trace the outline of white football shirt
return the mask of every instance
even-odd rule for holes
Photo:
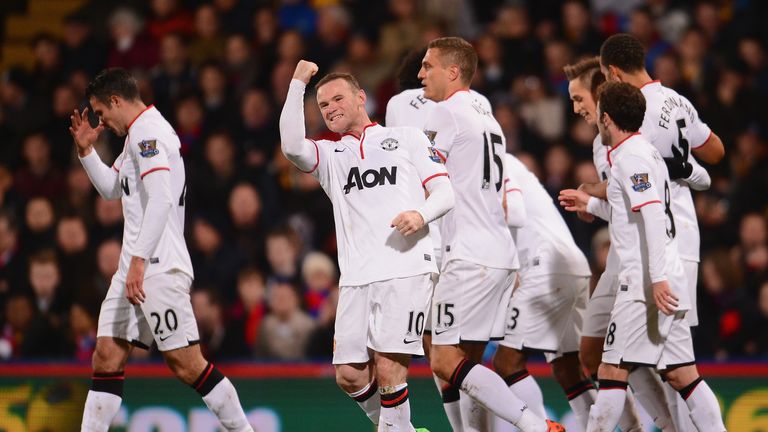
[[[655,229],[666,229],[664,254],[665,252],[664,270],[671,289],[679,299],[678,311],[690,309],[690,303],[685,276],[678,252],[676,240],[670,233],[673,217],[669,217],[671,196],[669,179],[666,166],[659,152],[640,133],[635,133],[608,151],[607,160],[611,166],[607,194],[611,209],[611,221],[609,228],[612,243],[619,257],[620,269],[618,274],[620,290],[631,290],[630,294],[635,300],[654,301],[647,295],[652,283],[649,267],[649,255],[647,243],[643,218],[639,211],[645,205],[660,205],[667,216],[665,228],[659,227],[649,227]]]
[[[494,268],[507,269],[518,268],[516,247],[507,226],[502,204],[504,180],[503,156],[506,152],[505,140],[500,126],[491,113],[479,99],[465,89],[453,94],[443,101],[436,104],[429,115],[425,125],[425,132],[445,160],[445,166],[451,178],[456,200],[454,209],[448,212],[442,219],[441,228],[443,251],[443,265],[455,258]]]
[[[117,276],[121,281],[126,279],[131,257],[136,255],[135,248],[140,231],[145,224],[163,224],[165,227],[154,251],[145,261],[145,277],[175,269],[182,271],[192,277],[194,276],[191,262],[184,237],[184,223],[186,183],[184,164],[180,154],[180,141],[172,127],[155,107],[151,105],[129,125],[123,151],[117,158],[112,167],[118,174],[118,179],[122,190],[121,197],[124,219],[123,242]],[[145,221],[144,216],[147,205],[147,191],[142,180],[146,175],[159,170],[166,170],[170,171],[171,193],[176,205],[171,211],[166,221]]]
[[[340,286],[356,286],[378,281],[438,272],[427,230],[405,237],[389,225],[400,212],[417,209],[425,202],[424,185],[433,178],[448,175],[425,135],[418,128],[388,128],[374,123],[365,127],[360,139],[347,133],[338,141],[310,141],[316,148],[317,164],[311,171],[333,203],[339,262],[341,273]]]
[[[663,86],[656,80],[645,84],[641,89],[646,101],[645,117],[640,131],[657,149],[664,158],[674,157],[673,148],[682,156],[690,159],[690,150],[701,146],[708,140],[711,133],[710,128],[701,121],[696,110],[688,100],[673,90]],[[672,211],[675,221],[674,233],[678,240],[679,253],[682,259],[699,262],[700,237],[696,213],[690,188],[684,180],[675,180],[670,183],[672,198]]]
[[[563,274],[579,276],[590,276],[591,272],[586,258],[575,242],[566,224],[550,196],[534,174],[528,170],[526,166],[511,154],[505,154],[505,160],[508,176],[516,181],[521,193],[508,196],[508,200],[522,197],[526,211],[527,218],[524,226],[518,229],[516,240],[521,268],[520,272],[524,274]]]
[[[607,181],[610,175],[610,166],[608,163],[607,155],[609,147],[604,145],[599,134],[598,134],[593,141],[593,161],[599,177],[601,181]],[[617,274],[619,270],[619,263],[615,248],[611,242],[611,244],[608,251],[604,273],[613,274]],[[610,220],[605,221],[610,223]]]
[[[424,97],[423,87],[415,89],[407,89],[389,99],[387,104],[385,121],[387,127],[401,127],[408,126],[417,128],[423,130],[428,116],[436,102]],[[439,226],[442,219],[438,219],[429,223],[429,231],[430,237],[433,243],[433,249],[438,264],[442,263],[442,239]],[[480,93],[470,89],[470,93],[474,95],[489,112],[492,112],[492,107],[488,99]]]

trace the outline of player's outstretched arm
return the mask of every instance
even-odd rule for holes
[[[319,154],[315,144],[305,139],[304,100],[303,100],[305,88],[312,76],[318,72],[317,64],[303,60],[300,60],[296,67],[293,78],[290,84],[288,94],[281,114],[279,123],[281,139],[281,148],[286,158],[301,170],[307,172],[311,171],[317,166]]]
[[[591,215],[597,216],[607,221],[610,219],[610,204],[604,200],[590,195],[580,189],[567,189],[560,191],[558,198],[559,204],[567,211],[582,213],[587,213]]]
[[[101,124],[95,128],[91,127],[88,121],[88,108],[85,108],[81,114],[76,108],[70,118],[71,124],[69,130],[75,143],[79,159],[84,167],[91,181],[101,196],[106,199],[115,199],[120,198],[122,191],[120,187],[117,172],[106,165],[102,162],[94,148],[94,145],[97,140],[100,133],[105,127]]]
[[[712,132],[707,140],[701,145],[690,150],[698,160],[699,159],[709,164],[717,164],[722,160],[725,154],[724,144],[717,134]]]

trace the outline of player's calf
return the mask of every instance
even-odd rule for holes
[[[378,425],[380,416],[381,406],[381,401],[378,384],[373,375],[373,370],[368,363],[360,363],[356,364],[339,364],[335,365],[336,373],[336,384],[351,397],[359,406],[374,425]]]
[[[706,432],[722,432],[726,430],[723,422],[719,404],[716,397],[709,386],[699,375],[695,365],[688,365],[670,370],[665,373],[666,378],[672,387],[678,391],[688,407],[691,414],[691,419],[699,431]]]

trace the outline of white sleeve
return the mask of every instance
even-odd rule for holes
[[[650,205],[645,205],[640,208],[644,226],[645,238],[648,249],[648,258],[649,272],[652,283],[662,281],[667,279],[665,266],[666,262],[666,217],[662,209],[661,203],[654,203]]]
[[[449,157],[456,137],[459,131],[452,113],[442,104],[438,103],[429,114],[425,123],[424,131],[432,144],[440,153],[445,158]]]
[[[385,127],[393,127],[400,126],[397,117],[397,111],[395,107],[396,103],[395,103],[395,97],[391,98],[386,107],[385,120]]]
[[[279,124],[281,140],[281,148],[284,154],[296,167],[305,172],[313,172],[318,166],[320,157],[318,144],[313,141],[306,139],[303,98],[306,84],[299,80],[293,79],[290,84],[286,100],[281,113]]]
[[[680,97],[684,102],[688,109],[683,111],[687,114],[684,135],[691,149],[695,149],[704,145],[708,140],[712,133],[712,132],[709,126],[701,120],[695,107],[691,104],[689,100],[682,96]]]
[[[167,220],[174,203],[171,193],[170,170],[155,170],[141,178],[148,197],[147,203],[137,241],[135,246],[135,250],[131,251],[132,255],[145,259],[149,259],[155,250],[165,228]]]
[[[691,188],[697,191],[700,191],[709,189],[711,185],[711,178],[706,169],[699,164],[691,154],[689,154],[689,161],[693,168],[691,175],[684,180]]]
[[[453,208],[455,203],[455,197],[451,183],[447,175],[440,175],[431,179],[425,185],[429,194],[423,205],[416,209],[422,216],[426,224],[442,216]]]
[[[587,212],[604,220],[607,222],[610,222],[610,214],[611,210],[610,205],[608,201],[595,197],[590,197],[587,204]]]
[[[514,228],[520,228],[524,226],[527,218],[527,214],[523,197],[523,191],[519,183],[509,170],[507,170],[508,175],[505,180],[506,208],[506,221],[508,226]]]
[[[117,170],[106,165],[100,158],[94,148],[88,155],[79,159],[92,183],[101,196],[108,200],[119,199],[122,195],[122,190],[119,184],[119,178]]]

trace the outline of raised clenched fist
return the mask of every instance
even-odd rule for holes
[[[300,80],[306,84],[308,83],[312,76],[318,72],[318,64],[304,60],[300,60],[297,65],[294,73],[293,78]]]

